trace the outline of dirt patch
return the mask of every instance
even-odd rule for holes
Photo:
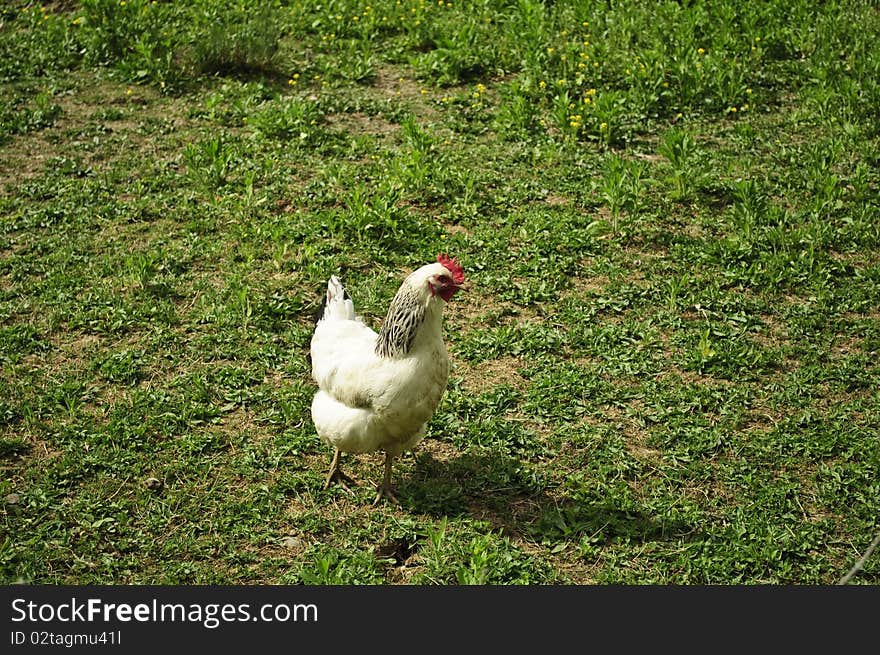
[[[479,393],[488,389],[503,385],[507,385],[519,390],[527,387],[527,382],[519,372],[523,365],[518,358],[510,356],[492,360],[484,361],[477,364],[463,363],[458,372],[462,373],[462,386],[467,392]]]
[[[380,137],[385,137],[398,131],[400,127],[380,116],[367,114],[362,112],[353,112],[349,113],[330,114],[326,116],[327,123],[331,128],[341,130],[348,134],[361,135],[365,134]]]
[[[508,301],[499,300],[495,295],[483,293],[475,283],[466,281],[466,288],[453,299],[451,306],[446,309],[444,320],[449,331],[457,331],[464,334],[479,326],[495,326],[507,324],[521,325],[527,323],[540,322],[544,320],[536,307],[518,305]],[[510,284],[525,284],[524,278],[511,278]]]
[[[593,277],[584,277],[580,276],[571,278],[571,283],[569,287],[561,296],[562,299],[575,298],[582,298],[586,295],[601,296],[611,281],[605,276],[600,275]]]
[[[46,169],[48,161],[55,156],[55,148],[43,134],[28,134],[14,137],[3,149],[3,156],[0,161],[6,164],[0,164],[0,188],[9,189],[36,177]]]
[[[154,145],[157,141],[141,134],[142,120],[151,118],[169,121],[169,125],[176,129],[185,125],[183,101],[165,98],[150,88],[97,80],[86,74],[79,74],[73,89],[51,98],[51,102],[59,106],[61,111],[53,125],[40,130],[14,136],[0,150],[0,188],[9,193],[23,182],[37,177],[43,173],[61,153],[62,146],[69,151],[70,144],[79,141],[85,146],[76,150],[83,169],[104,170],[119,156],[125,156],[132,148],[148,150],[150,159],[159,159]],[[101,107],[106,115],[96,115],[96,107]]]
[[[469,235],[470,231],[465,227],[459,224],[449,223],[442,223],[443,228],[448,235],[460,234]]]
[[[665,157],[654,153],[644,153],[640,152],[638,153],[634,153],[633,157],[639,159],[655,164],[660,163],[664,163],[668,161]]]
[[[862,251],[853,253],[834,251],[830,251],[829,254],[832,259],[846,266],[850,266],[857,269],[862,270],[868,267],[876,266],[880,261],[880,253],[869,254]]]
[[[76,337],[69,345],[70,352],[75,356],[81,356],[84,352],[93,348],[101,342],[101,337],[94,334],[83,334]]]
[[[544,198],[544,202],[548,205],[556,207],[557,205],[562,207],[570,205],[571,203],[570,199],[560,195],[550,193]]]
[[[428,100],[430,96],[430,90],[416,80],[405,75],[403,69],[392,66],[382,66],[377,69],[375,78],[372,87],[388,99],[397,99],[406,101],[411,105],[414,112],[418,118],[432,121],[437,119],[440,115],[437,109],[431,106]]]

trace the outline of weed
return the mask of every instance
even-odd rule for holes
[[[695,169],[697,162],[698,153],[695,140],[687,131],[677,128],[671,128],[662,135],[658,151],[671,164],[673,189],[672,198],[676,200],[682,200],[689,196],[698,177],[698,173]]]
[[[605,160],[604,174],[601,183],[601,192],[603,200],[607,203],[611,216],[611,230],[616,233],[619,229],[621,215],[625,210],[630,216],[638,213],[642,191],[642,179],[645,172],[645,167],[641,162],[631,161],[619,155],[613,154]]]
[[[242,8],[233,12],[223,11],[218,7],[210,7],[201,17],[204,31],[191,46],[191,66],[201,74],[244,75],[256,73],[273,73],[278,55],[282,28],[271,3],[264,2],[255,7]]]
[[[216,136],[197,143],[188,145],[183,152],[187,166],[187,170],[194,181],[200,184],[209,191],[217,190],[226,184],[236,159],[235,147],[221,136]]]

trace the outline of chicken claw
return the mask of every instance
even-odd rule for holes
[[[376,506],[382,497],[384,497],[391,502],[398,505],[400,504],[396,496],[393,488],[391,484],[391,476],[393,456],[386,452],[385,461],[385,469],[383,481],[377,488],[377,494],[372,504]]]
[[[325,479],[323,487],[324,490],[328,489],[332,481],[337,481],[345,490],[351,492],[346,483],[355,486],[354,480],[344,473],[341,468],[341,451],[337,448],[334,453],[333,459],[331,463],[330,469]]]

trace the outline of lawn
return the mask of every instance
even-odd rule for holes
[[[84,584],[834,584],[852,569],[880,529],[880,15],[875,2],[539,2],[535,0],[311,0],[242,3],[85,0],[36,3],[14,0],[0,6],[0,573],[5,583]],[[370,505],[383,469],[381,453],[347,458],[356,486],[321,488],[333,452],[315,435],[308,408],[315,390],[307,358],[313,316],[329,275],[339,274],[367,322],[377,328],[402,277],[442,251],[460,259],[471,285],[447,306],[444,330],[451,361],[450,385],[421,445],[394,465],[399,504]],[[849,584],[880,584],[880,555],[874,554]]]

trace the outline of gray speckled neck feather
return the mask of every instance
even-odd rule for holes
[[[426,311],[424,303],[420,301],[415,291],[409,285],[403,284],[392,301],[380,331],[375,350],[376,354],[381,357],[393,357],[407,354],[411,348],[417,332],[424,320]]]

